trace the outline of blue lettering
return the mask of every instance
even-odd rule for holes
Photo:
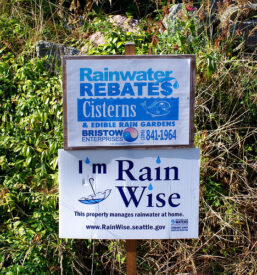
[[[90,75],[92,74],[92,69],[88,68],[80,68],[80,81],[85,81],[85,77],[86,77],[88,81],[92,81],[92,79]]]
[[[80,96],[85,96],[85,94],[86,92],[88,96],[93,96],[91,89],[92,91],[92,84],[88,83],[80,83]]]
[[[109,72],[109,81],[113,81],[113,76],[115,76],[117,82],[118,81],[120,80],[119,76],[119,72],[117,71],[112,71],[114,72]]]
[[[137,208],[139,204],[146,188],[146,186],[141,186],[142,190],[143,189],[139,198],[138,200],[137,197],[135,195],[136,190],[140,187],[136,186],[129,186],[125,187],[121,186],[116,186],[117,189],[118,187],[118,191],[119,191],[123,201],[127,208],[132,200],[135,205]],[[131,197],[127,198],[123,190],[123,188],[126,188],[128,190],[129,194],[129,195]]]
[[[171,194],[168,201],[171,207],[176,207],[180,205],[180,203],[175,204],[173,201],[174,200],[180,199],[180,195],[178,193],[174,193],[172,194]]]
[[[147,86],[147,83],[143,82],[135,82],[134,85],[136,87],[138,87],[138,93],[137,91],[138,96],[142,96],[143,92],[143,89],[141,89],[145,86]]]
[[[128,160],[116,160],[118,163],[118,179],[116,180],[126,180],[123,177],[123,172],[125,172],[129,178],[131,180],[135,181],[136,179],[129,170],[133,169],[134,165],[132,161]],[[124,169],[123,164],[125,162],[129,163],[128,164],[128,168],[126,169]]]
[[[148,199],[148,203],[147,207],[153,207],[152,200],[153,199],[152,196],[154,195],[151,194],[149,194],[147,195]]]
[[[131,81],[134,81],[135,77],[137,72],[135,71],[134,70],[132,74],[130,71],[125,71],[127,72],[120,71],[120,75],[122,80],[125,81],[128,79]]]
[[[146,172],[140,175],[139,178],[140,181],[144,181],[146,180],[151,181],[153,180],[151,176],[151,168],[149,167],[145,167],[141,169],[140,168],[139,172],[143,172],[145,170]]]
[[[99,71],[96,71],[92,74],[95,75],[93,77],[93,81],[104,81],[103,73]]]
[[[153,77],[153,72],[152,68],[149,68],[147,72],[148,78],[148,80],[153,81],[154,80]]]
[[[165,75],[166,74],[162,71],[156,71],[154,74],[154,79],[157,80],[161,80]]]
[[[130,83],[125,83],[125,84],[122,90],[121,95],[121,96],[125,96],[127,94],[132,95],[130,96],[135,96],[133,89]]]
[[[166,96],[171,95],[173,91],[172,86],[173,85],[169,82],[164,82],[161,84],[161,88],[164,90],[161,90],[161,94],[165,95]]]
[[[120,90],[119,87],[120,89],[120,84],[116,83],[108,83],[108,95],[111,96],[118,96],[120,94]]]
[[[158,97],[159,93],[160,92],[155,92],[153,91],[158,91],[159,89],[159,85],[160,84],[151,82],[149,83],[148,84],[148,95],[151,96],[155,96],[157,95]]]
[[[145,71],[138,71],[137,74],[136,80],[139,81],[146,81],[147,79],[147,75]]]
[[[105,88],[106,84],[107,83],[95,83],[95,87],[94,85],[95,91],[95,96],[106,96]]]
[[[164,199],[161,198],[161,196],[165,197],[165,194],[163,193],[159,193],[158,195],[157,193],[156,200],[162,204],[160,205],[159,206],[156,202],[156,206],[159,207],[164,207],[166,203]]]

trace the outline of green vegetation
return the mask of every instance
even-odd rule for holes
[[[182,10],[181,16],[174,20],[166,22],[166,27],[159,22],[166,13],[165,5],[168,1],[139,1],[131,1],[127,16],[144,16],[139,19],[138,30],[134,32],[128,32],[112,24],[101,9],[101,4],[110,9],[109,1],[88,1],[83,18],[68,12],[66,6],[59,6],[72,1],[36,0],[3,0],[0,5],[0,174],[0,274],[89,274],[92,266],[95,274],[125,274],[125,244],[121,241],[64,240],[58,238],[58,184],[57,149],[63,147],[61,70],[57,64],[55,70],[49,69],[49,58],[35,58],[35,42],[41,39],[79,48],[86,45],[88,54],[101,55],[124,54],[124,46],[126,42],[135,42],[137,54],[183,54],[188,53],[196,55],[197,65],[195,120],[196,129],[195,146],[201,148],[200,238],[196,240],[159,240],[139,241],[138,250],[138,274],[179,274],[183,273],[220,274],[257,274],[256,247],[256,123],[257,119],[256,98],[257,83],[255,54],[244,56],[242,45],[243,37],[227,28],[222,30],[214,26],[209,19],[209,1],[201,1],[198,5],[198,12],[192,11],[190,3]],[[97,31],[101,31],[105,38],[106,44],[95,46],[89,40],[89,36]],[[140,10],[145,5],[156,8],[151,15],[144,15]]]

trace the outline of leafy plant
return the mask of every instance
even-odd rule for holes
[[[111,23],[104,13],[91,10],[81,21],[73,25],[58,16],[59,8],[56,1],[5,1],[1,2],[0,29],[0,214],[1,218],[0,231],[0,262],[1,274],[88,274],[93,270],[95,274],[125,274],[125,245],[123,241],[66,240],[58,238],[58,171],[57,150],[63,147],[62,104],[62,94],[60,68],[55,72],[49,69],[49,61],[47,57],[40,59],[35,57],[35,40],[46,39],[79,47],[88,46],[88,54],[124,54],[124,46],[126,42],[135,42],[137,54],[146,54],[150,52],[156,54],[195,54],[197,62],[195,109],[195,145],[201,148],[200,237],[195,240],[157,240],[139,241],[137,262],[139,274],[197,273],[210,274],[256,274],[256,244],[255,240],[256,214],[256,122],[257,118],[256,101],[256,63],[253,55],[247,57],[237,48],[242,38],[228,29],[213,31],[216,27],[211,23],[210,1],[202,1],[196,14],[191,3],[186,2],[179,17],[172,21],[168,21],[166,29],[161,31],[163,15],[156,13],[156,18],[148,16],[139,20],[138,31],[129,33],[120,27]],[[97,31],[101,31],[105,38],[106,43],[98,46],[92,44],[88,38]],[[160,12],[166,10],[167,0],[157,6]],[[135,1],[142,6],[146,3]]]

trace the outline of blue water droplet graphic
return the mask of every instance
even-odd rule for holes
[[[150,183],[148,187],[148,190],[151,190],[149,191],[153,190],[153,187],[151,183]]]
[[[85,161],[86,164],[89,164],[90,162],[89,158],[87,157]]]
[[[175,81],[174,85],[172,86],[176,89],[180,88],[179,87],[178,81]]]
[[[158,156],[156,160],[156,163],[159,164],[161,163],[160,157]]]

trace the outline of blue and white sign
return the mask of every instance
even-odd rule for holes
[[[102,239],[163,239],[198,238],[199,186],[200,149],[191,149],[141,150],[121,150],[95,151],[69,151],[59,150],[59,173],[60,213],[59,234],[61,238]]]
[[[65,120],[67,141],[66,148],[98,146],[133,146],[156,145],[189,145],[190,141],[190,106],[192,81],[191,68],[192,58],[156,57],[118,57],[99,57],[87,57],[79,58],[73,57],[64,59],[65,83],[64,105],[67,109]]]

